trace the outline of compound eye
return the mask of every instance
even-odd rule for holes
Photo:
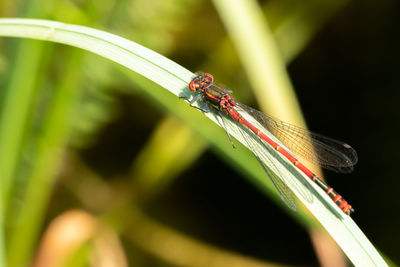
[[[194,92],[197,90],[198,86],[198,84],[197,84],[193,81],[191,81],[189,85],[189,89]]]
[[[211,81],[212,83],[214,80],[214,79],[212,75],[208,73],[204,73],[204,76],[208,77]]]

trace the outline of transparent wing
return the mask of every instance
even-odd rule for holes
[[[258,121],[263,127],[269,131],[285,145],[292,153],[305,159],[322,167],[336,172],[345,173],[351,172],[358,159],[357,155],[354,149],[346,143],[332,139],[322,135],[311,132],[303,128],[295,126],[272,117],[252,108],[242,104],[237,104],[236,108],[239,112],[242,111],[246,112]]]
[[[254,135],[255,134],[248,130],[246,135],[245,130],[235,123],[234,130],[241,134],[251,150],[264,169],[267,175],[270,179],[274,185],[282,199],[290,209],[297,210],[297,206],[291,189],[287,185],[289,182],[301,195],[305,200],[311,203],[313,201],[313,197],[310,191],[302,184],[294,178],[289,178],[288,176],[284,176],[271,158],[268,146],[264,141],[256,142],[258,137]],[[249,138],[248,134],[252,135],[255,138]],[[262,149],[259,148],[260,144],[262,144]]]
[[[273,184],[277,190],[281,198],[289,208],[295,211],[297,211],[297,206],[293,194],[286,184],[276,175],[280,175],[278,168],[276,168],[272,162],[271,160],[270,163],[270,167],[274,171],[270,171],[261,158],[255,153],[254,154],[255,149],[254,144],[247,138],[243,132],[243,130],[238,127],[238,128],[241,133],[257,159],[258,160]]]

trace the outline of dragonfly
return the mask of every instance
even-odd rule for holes
[[[234,130],[241,134],[251,150],[260,163],[286,205],[293,210],[297,210],[297,206],[292,192],[287,184],[292,184],[306,201],[312,202],[312,194],[298,182],[284,177],[270,158],[270,149],[274,149],[279,153],[323,190],[342,211],[348,215],[354,212],[353,207],[338,193],[297,159],[295,155],[299,156],[326,169],[341,173],[348,173],[352,171],[358,160],[356,151],[348,144],[307,130],[272,117],[250,107],[235,101],[231,96],[232,92],[214,84],[214,77],[207,72],[196,76],[189,84],[189,90],[196,93],[192,99],[185,98],[189,104],[205,113],[210,112],[210,108],[214,109],[222,120],[222,125],[225,129],[233,146],[232,140],[226,128],[223,113],[233,120],[235,125]],[[280,145],[266,134],[265,129],[277,138],[285,147]],[[202,101],[204,107],[194,106],[197,101]],[[245,129],[256,138],[249,138]],[[265,149],[258,148],[261,142]]]

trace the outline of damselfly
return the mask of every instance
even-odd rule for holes
[[[342,173],[346,173],[351,172],[357,161],[357,155],[354,149],[347,144],[309,131],[274,118],[247,106],[236,102],[231,96],[231,91],[222,88],[214,84],[214,77],[210,74],[206,73],[197,76],[190,82],[189,87],[190,90],[197,93],[189,102],[192,106],[197,101],[202,100],[205,108],[198,108],[204,112],[210,112],[210,106],[216,110],[220,116],[224,125],[225,125],[223,116],[221,112],[226,113],[233,121],[237,123],[237,129],[244,137],[246,136],[240,126],[241,125],[248,129],[265,144],[276,150],[327,193],[332,200],[336,203],[343,212],[349,215],[354,211],[351,205],[346,201],[331,187],[313,173],[293,155],[297,155],[324,168]],[[269,158],[268,151],[258,149],[253,138],[244,138],[261,164],[286,204],[291,208],[296,210],[296,205],[293,194],[286,184],[285,179],[279,175],[280,171],[274,166],[266,166],[264,159]],[[281,146],[260,129],[265,128],[283,143],[290,151]],[[249,116],[253,117],[257,123],[252,123],[245,118]]]

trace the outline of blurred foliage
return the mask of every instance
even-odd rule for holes
[[[78,209],[94,226],[84,233],[86,239],[72,237],[65,243],[72,247],[70,254],[60,260],[60,266],[100,266],[100,260],[120,259],[113,266],[122,266],[121,262],[139,266],[233,266],[234,262],[249,266],[270,266],[272,262],[301,265],[317,265],[317,259],[306,232],[244,180],[224,161],[207,150],[207,144],[198,136],[149,100],[127,74],[105,60],[70,47],[43,42],[0,38],[0,134],[6,142],[1,143],[0,154],[1,177],[10,188],[10,201],[5,203],[6,248],[10,266],[51,266],[39,260],[42,256],[54,253],[54,247],[46,243],[55,221],[61,217],[67,226],[77,218],[66,215],[72,209]],[[345,139],[359,151],[361,162],[352,176],[330,182],[356,206],[355,218],[376,245],[393,260],[399,262],[396,239],[400,236],[396,173],[397,123],[399,113],[395,107],[399,96],[400,79],[395,71],[399,57],[398,4],[396,0],[372,1],[314,1],[258,1],[275,35],[311,129],[339,139]],[[142,0],[119,1],[0,1],[1,17],[27,17],[49,19],[99,28],[133,40],[168,57],[189,69],[212,72],[222,84],[233,89],[241,102],[256,105],[248,78],[214,7],[210,1],[189,0],[146,1]],[[100,242],[101,238],[112,240],[108,249]],[[117,232],[123,244],[115,241]]]

